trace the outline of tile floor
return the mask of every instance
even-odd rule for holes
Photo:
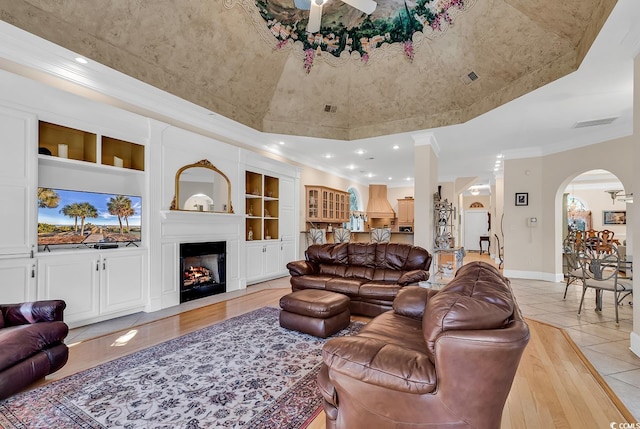
[[[612,294],[605,293],[602,312],[595,312],[595,297],[593,291],[588,291],[585,300],[585,306],[581,315],[577,315],[581,288],[575,285],[570,285],[566,300],[562,300],[565,288],[564,283],[554,283],[530,280],[512,279],[512,286],[523,313],[526,317],[551,324],[565,329],[593,365],[634,416],[640,421],[640,359],[629,350],[629,335],[632,329],[632,310],[627,301],[619,308],[620,316],[620,325],[616,326],[615,321]],[[250,286],[245,290],[226,293],[190,302],[152,313],[139,313],[70,330],[67,342],[69,344],[178,314],[188,310],[268,288],[289,288],[289,278],[286,277]]]

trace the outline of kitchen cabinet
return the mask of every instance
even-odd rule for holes
[[[306,185],[305,190],[306,199],[305,218],[306,222],[337,223],[349,222],[349,192],[338,190],[322,186]]]
[[[398,199],[398,227],[407,226],[413,226],[414,220],[414,198],[405,198],[403,199]]]

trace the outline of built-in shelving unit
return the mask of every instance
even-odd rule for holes
[[[249,171],[246,171],[245,184],[245,188],[246,238],[248,241],[259,240],[277,240],[279,237],[279,180],[278,178]]]
[[[58,163],[69,166],[76,165],[80,168],[85,167],[94,168],[98,166],[108,166],[121,168],[127,170],[144,171],[144,146],[142,145],[63,126],[47,122],[39,121],[39,163],[50,165]],[[78,164],[76,160],[83,164]]]

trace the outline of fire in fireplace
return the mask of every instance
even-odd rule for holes
[[[184,243],[180,244],[180,303],[184,302],[226,292],[226,242],[206,242],[204,243]]]

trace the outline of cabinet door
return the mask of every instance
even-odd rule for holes
[[[96,317],[99,313],[99,291],[100,265],[99,254],[77,255],[65,254],[67,255],[49,256],[40,258],[38,264],[38,300],[61,299],[65,301],[67,306],[64,312],[64,320],[68,323],[73,323]]]
[[[296,216],[295,193],[295,189],[294,180],[287,178],[280,178],[280,188],[279,193],[280,197],[279,216],[279,237],[273,237],[278,239],[293,240],[297,235],[295,217]]]
[[[263,243],[246,243],[246,272],[247,282],[250,282],[260,278],[263,274]]]
[[[308,221],[318,221],[320,218],[320,212],[319,208],[320,204],[320,191],[316,188],[307,188],[306,202],[307,206],[307,215],[306,217]],[[281,193],[279,194],[284,196],[287,194]]]
[[[275,243],[271,243],[264,246],[264,276],[272,276],[281,272],[282,270],[280,263],[281,260],[280,255],[280,243],[279,242]]]
[[[100,312],[102,314],[126,310],[143,306],[145,301],[144,288],[144,283],[145,262],[144,253],[140,252],[127,253],[126,254],[114,253],[106,253],[102,254],[101,263],[102,276],[101,277],[101,289]]]
[[[0,128],[2,135],[0,142],[0,191],[5,205],[0,212],[0,255],[27,255],[35,248],[35,200],[36,196],[35,185],[37,181],[36,163],[37,159],[35,137],[36,133],[35,118],[9,109],[0,108]]]
[[[285,274],[287,271],[286,266],[288,263],[296,260],[295,242],[292,240],[285,240],[280,243],[280,258],[281,256],[280,266]]]
[[[2,280],[0,283],[0,303],[19,303],[36,300],[35,287],[35,259],[25,258],[0,260],[0,277]]]

